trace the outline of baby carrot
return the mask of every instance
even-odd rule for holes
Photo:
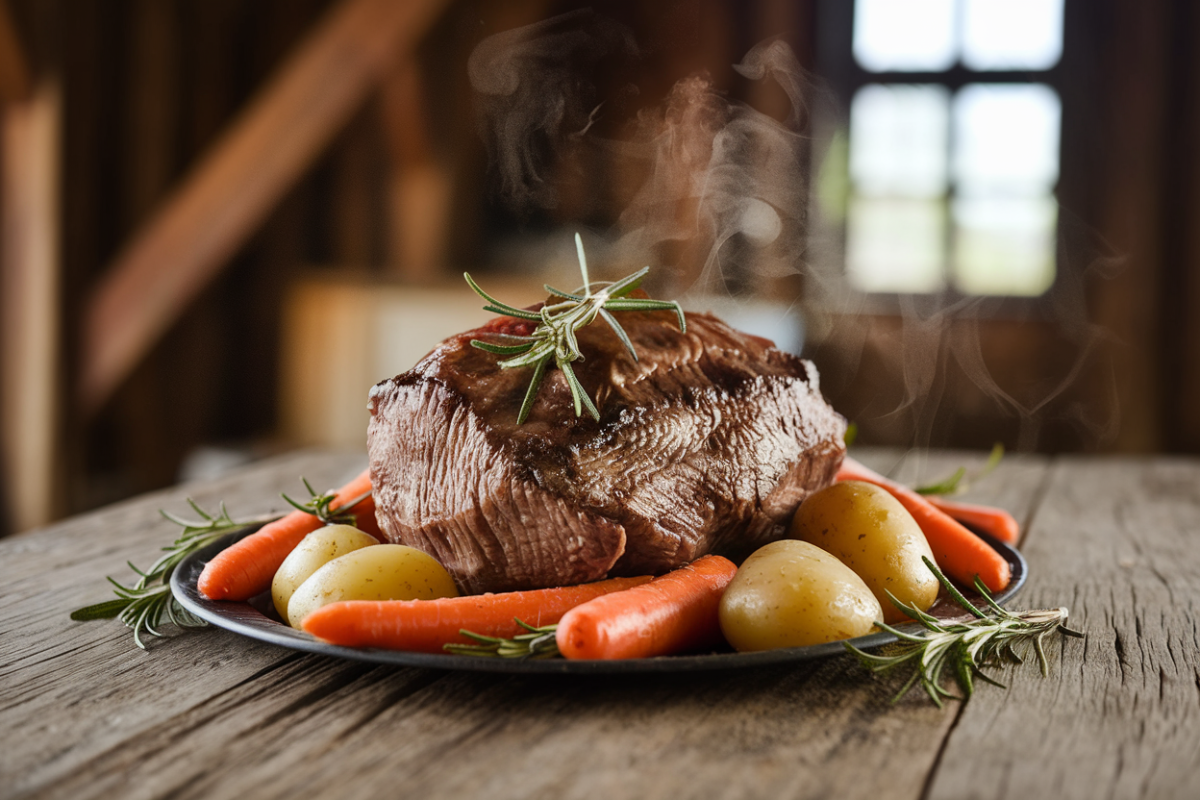
[[[270,588],[275,573],[286,557],[307,534],[325,525],[316,516],[297,510],[267,525],[221,552],[206,564],[198,580],[198,588],[205,597],[215,600],[243,601]],[[335,512],[343,505],[371,491],[369,470],[365,471],[338,491],[331,507]],[[373,498],[367,498],[353,508],[358,525],[374,535],[379,535],[375,524]]]
[[[446,643],[471,644],[475,642],[459,633],[464,629],[486,636],[509,638],[524,632],[515,619],[536,627],[554,624],[572,608],[607,593],[620,591],[651,581],[649,576],[630,578],[615,578],[587,584],[556,588],[415,601],[343,601],[328,604],[309,614],[301,624],[305,631],[332,644],[355,647],[369,647],[441,654]]]
[[[731,561],[719,556],[707,556],[641,586],[592,600],[566,613],[557,627],[556,639],[560,652],[569,659],[623,659],[652,657],[714,645],[722,641],[718,612],[721,596],[738,569]]]
[[[935,496],[926,496],[932,505],[959,522],[985,532],[1000,540],[1010,544],[1016,544],[1020,536],[1019,524],[1010,513],[1002,509],[990,506],[953,501]]]
[[[938,565],[946,574],[967,585],[972,585],[977,574],[989,591],[996,592],[1006,588],[1011,578],[1011,568],[1007,561],[981,539],[947,514],[932,505],[929,499],[902,485],[888,479],[847,457],[837,475],[837,480],[857,480],[879,485],[893,495],[912,515],[926,537]]]

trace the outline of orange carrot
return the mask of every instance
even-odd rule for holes
[[[858,480],[878,485],[893,495],[912,515],[926,537],[939,567],[951,577],[970,586],[977,574],[990,592],[997,592],[1006,588],[1011,578],[1011,568],[1007,561],[981,539],[947,514],[933,506],[929,499],[902,485],[888,479],[847,457],[837,475],[837,480]]]
[[[960,523],[985,532],[1000,540],[1010,544],[1016,544],[1020,536],[1020,528],[1014,517],[1008,512],[1002,509],[990,506],[953,501],[935,496],[926,496],[930,503]]]
[[[275,573],[286,557],[308,534],[324,525],[315,515],[296,510],[253,533],[221,552],[206,564],[198,580],[198,588],[205,597],[215,600],[243,601],[270,588]],[[369,471],[365,471],[338,491],[331,507],[335,511],[345,504],[371,491]],[[357,525],[378,537],[378,526],[374,523],[374,498],[367,498],[354,507]]]
[[[328,604],[309,614],[301,624],[305,631],[325,641],[342,646],[379,648],[441,654],[446,643],[471,644],[475,642],[459,633],[464,629],[486,636],[509,638],[525,631],[517,624],[516,619],[536,627],[557,623],[570,609],[607,593],[621,591],[651,581],[649,576],[632,578],[615,578],[587,584],[557,588],[413,601],[344,601]]]
[[[707,556],[639,587],[601,597],[579,606],[563,616],[555,635],[559,650],[568,659],[623,659],[652,657],[714,645],[722,642],[718,614],[721,596],[738,569],[733,563],[721,556]]]

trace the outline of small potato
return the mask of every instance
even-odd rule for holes
[[[346,600],[424,600],[458,596],[457,588],[446,569],[431,556],[418,549],[398,544],[383,544],[350,552],[331,561],[321,567],[298,587],[289,602],[287,618],[292,627],[299,628],[301,622],[309,613],[329,603]]]
[[[330,525],[312,532],[289,554],[277,571],[272,582],[272,597],[274,605],[281,617],[286,620],[288,604],[293,593],[305,580],[322,566],[335,558],[358,549],[380,544],[374,537],[350,525]]]
[[[882,615],[880,605],[861,578],[835,557],[806,542],[782,539],[760,548],[744,562],[725,591],[720,604],[719,616],[722,632],[733,647],[741,652],[810,645],[851,638],[869,633]]]
[[[902,602],[924,611],[932,607],[939,593],[939,582],[922,561],[922,556],[934,560],[928,541],[911,515],[888,491],[872,484],[854,481],[842,481],[816,492],[803,502],[792,522],[791,537],[809,542],[834,555],[861,577],[877,598],[884,611],[884,621],[891,623],[909,620],[907,616],[895,607],[887,595],[888,591]]]

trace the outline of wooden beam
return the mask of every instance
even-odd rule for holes
[[[59,211],[59,136],[61,128],[61,98],[57,80],[43,79],[27,101],[9,103],[3,110],[2,143],[3,160],[0,199],[3,215],[0,272],[0,413],[3,472],[14,529],[20,531],[52,521],[58,496],[56,492],[60,382]]]
[[[83,319],[82,364],[78,397],[85,413],[95,412],[194,297],[208,284],[358,107],[399,53],[414,46],[449,0],[344,0],[332,9],[147,224],[118,255],[90,300]]]
[[[5,0],[0,0],[0,101],[7,103],[28,100],[32,91],[31,72],[9,9],[9,3]]]

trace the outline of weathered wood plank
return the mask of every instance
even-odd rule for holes
[[[18,610],[3,617],[22,620],[23,660],[5,675],[5,686],[36,685],[49,694],[44,700],[25,699],[24,692],[0,690],[0,725],[29,731],[28,739],[0,756],[0,781],[44,797],[187,797],[384,796],[534,798],[706,797],[921,797],[956,713],[939,711],[917,696],[892,707],[890,683],[871,679],[846,657],[780,668],[704,675],[581,677],[505,677],[374,667],[263,648],[219,631],[180,640],[146,655],[133,652],[126,635],[105,625],[77,626],[72,644],[53,623],[75,604],[96,598],[74,588],[72,599],[49,602],[26,578],[15,587]],[[100,571],[66,549],[87,527],[107,565],[146,543],[148,533],[100,533],[162,503],[160,497],[103,513],[70,531],[27,538],[41,554],[21,559],[42,569],[63,562],[55,587],[81,580],[93,587]],[[248,482],[206,488],[203,497],[257,498],[294,480],[290,465]],[[939,458],[951,467],[961,462],[960,453]],[[64,729],[74,717],[79,732]]]
[[[519,678],[389,669],[308,657],[263,672],[93,757],[44,790],[47,797],[105,797],[121,786],[124,797],[266,798],[296,796],[391,796],[401,784],[405,796],[430,798],[813,797],[918,797],[951,717],[920,701],[895,707],[844,658],[799,667],[703,676],[650,676],[598,678]]]
[[[949,741],[930,794],[931,798],[1138,797],[1148,798],[1195,797],[1200,765],[1200,513],[1200,461],[1179,459],[1101,460],[1065,459],[1056,465],[1028,536],[1025,550],[1032,575],[1021,606],[1070,608],[1074,626],[1087,633],[1087,640],[1051,644],[1052,674],[1044,681],[1033,667],[1003,674],[1010,691],[982,690],[967,706]]]
[[[127,630],[115,622],[76,623],[69,620],[71,610],[110,597],[103,575],[127,579],[126,559],[145,567],[157,556],[157,548],[171,541],[177,529],[157,517],[159,507],[188,515],[185,498],[190,495],[210,510],[225,498],[234,516],[247,517],[284,510],[279,491],[294,492],[303,473],[320,486],[337,485],[361,470],[366,458],[360,454],[304,454],[289,456],[202,486],[185,486],[147,496],[0,543],[0,728],[6,735],[0,751],[0,796],[11,796],[46,788],[91,760],[122,747],[124,742],[273,668],[293,654],[216,630],[159,643],[147,654],[136,649]]]

